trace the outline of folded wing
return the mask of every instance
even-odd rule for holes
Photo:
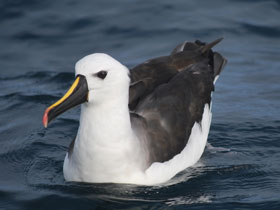
[[[220,73],[226,61],[220,54],[210,49],[221,40],[219,39],[208,44],[198,41],[194,42],[186,42],[178,46],[172,51],[171,55],[150,60],[131,69],[130,106],[132,112],[131,117],[132,125],[138,137],[149,149],[149,163],[167,161],[182,151],[188,141],[193,126],[195,122],[200,123],[202,117],[205,104],[210,104],[211,100],[211,92],[214,91],[214,83],[215,79]]]

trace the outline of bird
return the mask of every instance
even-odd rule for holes
[[[77,135],[71,143],[65,157],[63,167],[65,181],[96,183],[117,183],[143,185],[156,185],[166,182],[185,169],[196,164],[202,155],[206,145],[212,117],[211,108],[211,100],[215,83],[227,61],[221,54],[211,49],[224,38],[220,38],[212,42],[206,43],[199,40],[192,42],[185,41],[174,48],[169,55],[150,59],[130,69],[109,55],[102,53],[96,53],[85,56],[75,64],[75,81],[63,97],[45,110],[43,117],[43,124],[46,128],[50,122],[58,116],[74,106],[81,105],[81,111]]]

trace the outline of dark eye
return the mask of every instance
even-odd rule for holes
[[[96,76],[102,79],[106,79],[105,78],[107,75],[107,71],[98,71],[100,72],[96,73]]]

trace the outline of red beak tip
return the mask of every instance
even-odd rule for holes
[[[47,128],[48,122],[48,111],[50,110],[47,109],[44,114],[42,122],[43,122],[43,126],[46,128]]]
[[[44,129],[45,128],[47,128],[47,123],[43,122]]]

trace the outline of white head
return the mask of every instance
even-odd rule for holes
[[[77,62],[75,68],[76,72],[76,76],[79,75],[85,75],[88,86],[89,93],[88,98],[88,102],[93,102],[102,101],[107,98],[111,98],[120,93],[124,93],[128,92],[130,80],[129,75],[129,71],[126,67],[116,60],[110,56],[106,54],[101,53],[97,53],[86,56]]]
[[[46,128],[48,123],[52,120],[57,116],[71,108],[80,104],[83,104],[87,107],[91,105],[104,105],[100,107],[102,107],[106,104],[112,106],[112,103],[116,104],[116,102],[121,103],[125,106],[122,107],[127,107],[128,103],[128,95],[130,79],[129,76],[129,70],[123,65],[108,55],[99,53],[95,53],[87,56],[83,58],[76,63],[76,79],[75,81],[65,95],[58,101],[46,109],[43,118],[43,123]]]

